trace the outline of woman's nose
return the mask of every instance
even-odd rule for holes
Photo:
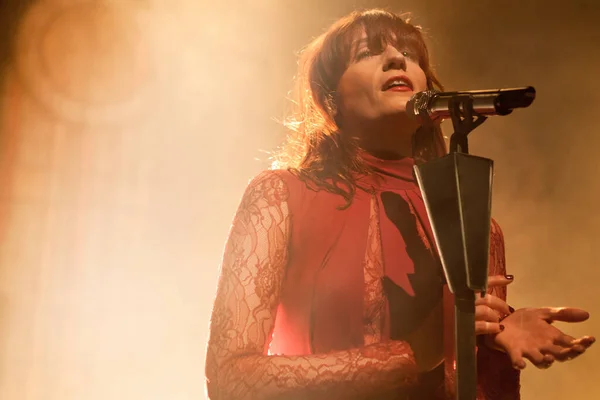
[[[389,46],[385,51],[386,58],[384,63],[383,70],[386,71],[393,69],[406,70],[406,58],[402,52],[391,46]]]

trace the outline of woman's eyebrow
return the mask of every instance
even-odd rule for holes
[[[365,38],[358,39],[351,42],[350,49],[350,54],[351,56],[355,55],[357,51],[361,48],[361,46],[368,43],[368,38],[364,37]]]
[[[353,46],[359,46],[361,44],[368,42],[368,38],[364,37],[363,38],[355,40],[352,43]]]
[[[368,43],[368,38],[365,37],[360,39],[354,40],[351,44],[351,48],[353,49],[357,49],[362,45],[366,43]]]

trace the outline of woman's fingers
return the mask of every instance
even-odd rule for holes
[[[477,320],[475,323],[475,329],[476,335],[491,334],[496,334],[501,332],[504,330],[504,326],[496,322],[492,322]]]
[[[558,335],[553,341],[555,345],[558,345],[564,347],[570,347],[574,344],[575,338],[569,335],[563,334]]]
[[[584,336],[578,339],[566,334],[561,334],[554,339],[554,344],[556,344],[565,347],[570,347],[574,345],[580,345],[586,348],[590,346],[594,343],[596,339],[592,336]]]
[[[535,349],[530,349],[525,351],[523,355],[528,359],[537,367],[542,369],[549,368],[555,360],[554,356],[550,354],[542,354],[539,350]]]
[[[548,368],[555,362],[555,358],[554,356],[549,354],[545,354],[542,363],[539,365],[535,365],[539,368],[544,368],[542,369]]]
[[[587,348],[593,344],[594,340],[589,340],[595,338],[587,336],[582,338],[572,341],[570,346],[562,347],[557,357],[556,358],[562,361],[569,360],[577,357],[585,352]]]
[[[488,287],[493,287],[506,286],[513,282],[514,278],[510,275],[494,275],[488,277],[488,281],[487,283]]]
[[[590,347],[596,341],[595,337],[591,336],[584,336],[584,337],[577,339],[572,342],[574,344],[578,344],[586,348]]]
[[[483,297],[477,296],[475,303],[476,306],[483,305],[488,307],[497,311],[503,315],[511,314],[511,310],[509,306],[506,302],[501,299],[497,297],[492,295],[487,294]]]
[[[553,356],[556,360],[561,362],[566,361],[572,359],[585,352],[585,348],[580,345],[575,345],[571,347],[564,347],[556,345],[550,345],[544,347],[540,350],[542,354],[549,354]]]
[[[513,368],[520,370],[524,369],[526,366],[525,360],[523,358],[521,352],[513,348],[509,347],[507,349],[506,347],[507,354],[508,354],[512,364]]]
[[[568,353],[571,349],[556,345],[549,345],[544,347],[540,350],[542,354],[551,354],[558,361],[565,361],[569,359],[569,355]]]
[[[497,323],[501,320],[501,315],[496,311],[486,305],[477,305],[475,309],[475,317],[476,321],[482,321],[493,322]]]
[[[559,356],[562,360],[563,361],[570,360],[577,357],[585,352],[585,347],[584,347],[580,345],[575,345],[569,348],[565,348],[560,352]]]
[[[554,345],[548,347],[548,351],[552,353],[558,361],[564,361],[572,359],[584,353],[587,348],[595,342],[595,338],[590,336],[586,336],[576,339],[569,335],[563,334],[554,339]]]
[[[563,307],[561,308],[548,308],[548,315],[545,319],[549,322],[557,321],[570,322],[581,322],[587,320],[589,317],[589,313],[582,309],[567,307]]]

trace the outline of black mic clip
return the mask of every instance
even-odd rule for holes
[[[467,93],[454,95],[448,100],[451,119],[453,124],[454,132],[450,140],[450,153],[458,152],[468,154],[468,134],[487,120],[487,117],[479,114],[474,110],[473,103],[473,97]]]

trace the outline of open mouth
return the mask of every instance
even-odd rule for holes
[[[412,82],[405,76],[394,76],[387,80],[382,87],[382,91],[412,91],[413,87]]]

